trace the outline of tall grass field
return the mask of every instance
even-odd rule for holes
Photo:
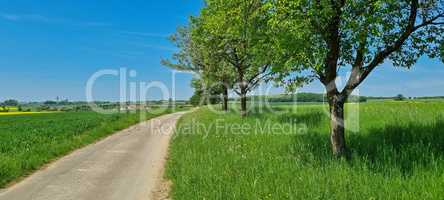
[[[107,115],[90,112],[70,112],[68,113],[45,113],[29,115],[12,115],[0,116],[0,188],[5,186],[9,183],[38,169],[43,165],[54,159],[66,154],[73,150],[91,143],[108,135],[137,123],[141,121],[140,113],[117,114]],[[163,114],[171,112],[170,110],[160,112],[146,113],[147,119]]]
[[[347,127],[347,143],[353,154],[349,160],[332,158],[329,140],[329,120],[325,105],[280,106],[274,108],[274,112],[252,110],[248,118],[242,118],[234,111],[226,114],[213,112],[208,108],[202,108],[195,112],[188,114],[180,120],[176,133],[172,141],[166,173],[166,178],[172,181],[172,198],[176,200],[207,199],[363,199],[444,199],[444,102],[393,102],[350,104],[346,106],[347,111],[358,110],[354,119],[349,119],[347,125],[356,127]]]

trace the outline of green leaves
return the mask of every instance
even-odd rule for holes
[[[280,73],[281,81],[289,81],[295,78],[295,74],[301,74],[308,69],[323,82],[329,83],[336,78],[338,69],[344,66],[361,69],[350,82],[350,88],[354,88],[361,83],[374,68],[388,59],[396,66],[409,68],[413,66],[420,57],[426,55],[433,58],[439,56],[443,57],[444,29],[444,0],[428,1],[421,1],[417,4],[411,0],[375,0],[337,1],[322,0],[318,1],[308,0],[269,0],[268,6],[271,17],[268,24],[277,36],[273,39],[277,61],[273,61],[273,70]]]
[[[270,40],[270,32],[267,27],[268,15],[267,10],[270,5],[260,0],[208,0],[206,7],[202,9],[199,19],[200,23],[195,28],[193,33],[199,41],[208,51],[209,57],[209,61],[213,63],[210,67],[208,71],[211,75],[216,74],[216,78],[227,80],[238,90],[239,83],[247,83],[246,87],[247,91],[252,89],[259,83],[262,76],[267,70],[272,58],[270,52],[272,48]]]
[[[192,40],[191,35],[190,27],[179,27],[176,33],[169,38],[176,46],[179,50],[179,52],[174,53],[172,58],[175,62],[171,61],[167,59],[162,59],[161,63],[166,66],[177,70],[184,71],[199,73],[202,67],[203,59],[200,54],[201,48]]]

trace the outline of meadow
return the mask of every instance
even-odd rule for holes
[[[389,101],[345,105],[348,111],[358,110],[357,121],[360,127],[348,127],[346,137],[353,156],[348,160],[333,158],[330,151],[328,118],[325,105],[274,106],[274,112],[257,108],[252,110],[248,118],[242,118],[234,110],[226,114],[212,112],[209,108],[202,108],[193,113],[189,113],[180,120],[176,133],[172,141],[166,173],[166,178],[172,181],[172,198],[176,200],[205,199],[442,199],[444,192],[444,102],[425,102],[417,101],[401,102]],[[348,119],[347,126],[352,126],[355,119]],[[273,128],[266,128],[267,123]]]
[[[139,112],[105,115],[92,112],[59,112],[57,113],[43,113],[24,115],[10,115],[0,116],[0,188],[5,186],[9,183],[29,174],[40,168],[45,164],[76,149],[96,141],[119,130],[123,129],[141,121]],[[171,110],[159,111],[157,112],[152,111],[146,114],[147,119],[155,117],[163,114],[172,112]]]

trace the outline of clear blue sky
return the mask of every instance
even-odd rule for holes
[[[177,26],[186,24],[189,15],[196,15],[202,5],[202,0],[161,0],[157,1],[143,0],[120,1],[114,0],[105,1],[73,0],[47,1],[3,0],[0,3],[0,66],[1,70],[0,87],[0,100],[12,98],[22,101],[40,101],[59,97],[74,100],[85,100],[85,86],[88,79],[93,73],[101,69],[117,69],[124,67],[137,71],[137,76],[128,81],[162,81],[171,89],[171,71],[160,65],[160,58],[168,58],[175,49],[166,37],[174,32]],[[387,64],[379,68],[364,84],[360,89],[360,93],[364,95],[391,96],[401,93],[410,96],[444,95],[444,65],[438,61],[424,58],[411,70],[396,69]],[[94,89],[94,98],[104,100],[118,100],[118,78],[107,77],[99,79]],[[192,75],[178,74],[176,84],[176,99],[188,99],[194,90],[188,86]],[[316,82],[302,89],[302,91],[322,92],[322,87]],[[149,98],[156,99],[161,98],[158,90],[152,90]],[[273,89],[275,94],[280,89]]]

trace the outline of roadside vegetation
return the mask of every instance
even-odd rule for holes
[[[171,145],[166,175],[173,183],[171,195],[174,200],[207,199],[441,199],[444,192],[444,136],[441,132],[444,128],[444,102],[403,102],[392,101],[355,104],[346,104],[347,111],[359,105],[359,131],[347,131],[347,139],[352,150],[350,159],[337,159],[331,156],[332,152],[329,141],[328,105],[273,106],[276,112],[262,111],[258,108],[251,110],[248,118],[241,118],[238,112],[216,113],[205,107],[186,115],[180,120],[177,131]],[[270,129],[264,128],[268,124],[283,128]]]
[[[30,115],[22,115],[0,116],[0,188],[13,181],[21,177],[25,176],[38,169],[43,165],[78,148],[94,142],[119,130],[123,129],[140,122],[141,118],[140,112],[133,112],[107,115],[90,112],[59,112],[57,113],[42,113]],[[146,114],[147,119],[172,112],[171,108],[160,112],[152,111]]]
[[[193,104],[212,105],[215,99],[222,103],[220,112],[214,113],[207,107],[183,118],[172,144],[166,176],[173,181],[172,199],[442,199],[444,178],[444,136],[440,133],[444,125],[444,103],[440,101],[418,101],[400,94],[394,97],[368,98],[354,95],[356,90],[384,64],[411,69],[420,58],[444,60],[444,1],[394,0],[387,1],[267,0],[206,0],[204,5],[197,16],[191,16],[188,25],[179,28],[170,39],[179,50],[161,64],[174,69],[193,72],[196,76],[192,84],[196,92],[192,99]],[[248,96],[262,84],[271,83],[285,89],[288,94],[296,93],[298,89],[313,82],[323,85],[326,94],[301,94],[299,100],[290,95],[270,96],[266,93],[259,96]],[[264,112],[263,106],[248,111],[247,101],[254,102],[272,102],[279,112]],[[279,127],[264,130],[262,126],[270,123]],[[230,97],[238,103],[228,103],[230,93],[237,96]],[[299,125],[303,129],[291,129],[292,125]]]
[[[272,82],[292,92],[304,85],[316,81],[324,86],[330,114],[330,139],[333,157],[347,158],[353,150],[348,147],[345,132],[345,119],[344,106],[353,95],[354,91],[385,63],[398,67],[411,68],[420,58],[439,59],[444,60],[444,0],[429,1],[411,0],[370,1],[284,0],[205,0],[204,6],[197,16],[190,17],[189,24],[178,29],[177,33],[172,36],[171,41],[180,49],[168,60],[163,60],[162,64],[175,69],[194,72],[201,86],[195,87],[198,92],[196,96],[204,100],[215,94],[221,95],[224,111],[228,110],[228,89],[237,94],[240,102],[240,115],[247,117],[247,107],[248,95],[263,82]],[[406,99],[402,94],[395,98],[400,101]]]

